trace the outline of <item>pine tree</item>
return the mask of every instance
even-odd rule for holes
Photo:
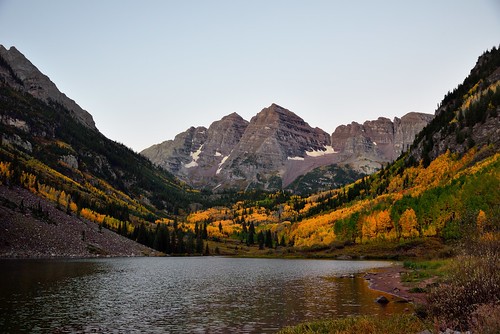
[[[265,237],[262,231],[260,231],[257,236],[258,243],[259,247],[260,250],[264,249],[265,239]]]
[[[285,235],[282,235],[280,243],[280,246],[284,246],[282,247],[286,246],[286,244]]]
[[[195,244],[196,249],[196,253],[198,254],[202,254],[203,252],[203,240],[200,233],[199,232],[196,238],[196,246]]]
[[[247,244],[252,245],[254,244],[254,240],[255,230],[254,224],[252,221],[249,226],[248,236],[247,240]]]
[[[208,235],[207,226],[208,225],[206,221],[205,221],[203,226],[202,237],[202,238],[206,240],[208,239]]]
[[[266,230],[265,235],[265,247],[269,248],[273,248],[273,241],[272,234],[270,230]]]

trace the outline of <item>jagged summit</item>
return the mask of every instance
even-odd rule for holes
[[[0,84],[4,83],[16,89],[30,94],[36,98],[46,102],[53,101],[62,105],[71,112],[74,117],[81,123],[89,128],[96,130],[95,122],[90,114],[84,110],[73,100],[67,97],[64,93],[60,92],[54,83],[35,66],[19,51],[13,46],[7,49],[2,45],[0,45]]]
[[[222,118],[221,120],[231,119],[232,120],[244,120],[238,113],[234,112],[230,114],[223,117]]]

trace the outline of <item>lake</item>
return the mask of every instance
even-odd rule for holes
[[[161,258],[127,258],[64,260],[0,260],[0,326],[3,332],[58,333],[140,333],[272,333],[286,326],[310,320],[360,314],[388,314],[405,311],[409,304],[393,303],[383,306],[373,302],[381,293],[369,290],[364,278],[337,278],[344,274],[357,273],[391,264],[383,261],[292,260],[278,259],[252,259],[217,257],[165,257]]]

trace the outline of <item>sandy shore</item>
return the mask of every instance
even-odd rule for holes
[[[374,270],[365,274],[364,277],[369,283],[369,287],[374,290],[382,291],[401,298],[416,304],[426,304],[426,293],[412,293],[408,291],[412,288],[404,285],[401,281],[401,274],[407,271],[402,265],[397,265],[395,266]],[[422,283],[426,285],[426,282]]]

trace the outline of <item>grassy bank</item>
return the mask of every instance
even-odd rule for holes
[[[400,314],[385,318],[373,316],[368,316],[350,317],[332,320],[319,321],[302,324],[296,326],[283,329],[278,333],[281,334],[326,333],[334,334],[336,333],[349,334],[357,334],[361,333],[368,334],[385,334],[389,333],[396,334],[417,333],[429,328],[429,325],[424,323],[423,321],[414,315],[406,314]]]

